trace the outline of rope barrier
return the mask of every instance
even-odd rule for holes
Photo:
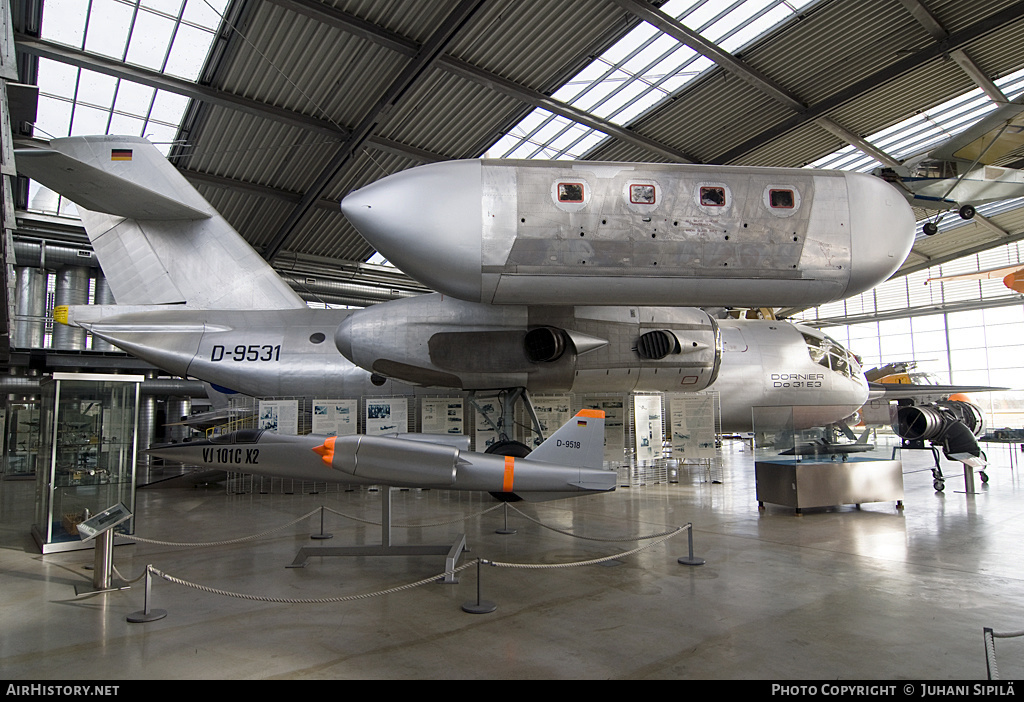
[[[501,507],[502,503],[489,507],[479,512],[454,518],[446,521],[430,523],[414,524],[392,524],[391,526],[395,528],[426,528],[438,526],[443,526],[468,520],[468,519],[481,516]],[[376,521],[357,517],[345,513],[339,512],[328,507],[322,507],[325,511],[330,512],[338,516],[362,523],[374,525],[380,525],[380,521]]]
[[[205,542],[170,542],[143,538],[136,535],[131,535],[126,537],[139,542],[157,545],[185,547],[191,546],[196,547],[205,547],[235,544],[258,539],[291,526],[314,515],[321,510],[318,508],[288,523],[260,533],[235,539],[221,541]]]
[[[692,525],[688,524],[668,531],[650,535],[625,537],[613,539],[581,536],[568,531],[549,526],[513,507],[515,511],[526,519],[544,528],[575,538],[604,542],[641,541],[650,540],[647,544],[614,555],[574,562],[553,564],[504,562],[481,559],[475,559],[451,570],[411,583],[382,590],[354,595],[324,598],[301,599],[274,597],[235,592],[195,583],[167,573],[148,564],[143,574],[133,580],[126,579],[114,567],[113,572],[126,583],[136,582],[151,573],[168,582],[212,594],[260,602],[291,604],[324,604],[356,601],[404,591],[449,577],[466,569],[481,564],[504,568],[537,570],[544,569],[560,569],[593,565],[627,557],[658,545],[685,531],[692,531]],[[251,536],[228,540],[201,543],[169,542],[133,537],[137,541],[153,544],[175,546],[208,546],[234,544],[257,539],[286,528],[325,510],[343,517],[366,523],[380,524],[347,515],[326,507],[321,507],[278,527]],[[505,504],[501,503],[474,514],[435,524],[412,525],[401,525],[407,528],[444,525],[484,515]]]
[[[561,564],[526,564],[492,561],[480,559],[483,564],[492,566],[519,569],[557,569],[593,565],[630,556],[660,544],[684,531],[689,531],[689,524],[666,533],[656,540],[647,544],[625,552],[600,558]]]
[[[443,573],[411,583],[379,591],[354,595],[327,598],[305,599],[278,598],[234,592],[197,584],[185,580],[163,572],[151,565],[146,568],[154,574],[171,583],[195,589],[209,593],[241,599],[273,603],[296,604],[326,604],[362,600],[415,588],[430,583],[434,583],[447,575]],[[458,573],[476,564],[476,559],[454,569],[452,573]]]
[[[689,527],[686,526],[663,532],[642,536],[629,536],[617,538],[610,538],[588,537],[576,534],[550,526],[544,524],[538,520],[526,514],[514,506],[509,505],[512,509],[526,519],[542,527],[558,533],[580,539],[601,542],[621,543],[627,541],[638,541],[659,538],[668,535],[675,535],[680,530],[684,530]]]
[[[1010,632],[1003,633],[994,631],[990,628],[986,627],[983,631],[986,655],[986,662],[989,680],[999,680],[999,676],[997,667],[994,638],[1014,638],[1024,636],[1024,631]]]

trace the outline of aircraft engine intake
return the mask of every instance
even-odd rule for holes
[[[652,360],[660,360],[673,353],[680,353],[681,347],[679,340],[672,331],[665,330],[655,330],[643,334],[639,337],[636,349],[641,358]]]
[[[540,363],[557,361],[564,354],[566,347],[566,337],[562,330],[548,326],[531,329],[526,333],[524,341],[524,350],[529,361],[533,363]]]
[[[892,426],[896,434],[902,438],[913,441],[920,440],[942,445],[944,453],[950,458],[958,454],[968,454],[976,457],[980,455],[980,448],[976,439],[984,431],[984,423],[980,409],[971,403],[960,401],[944,401],[923,405],[907,405],[898,408]]]

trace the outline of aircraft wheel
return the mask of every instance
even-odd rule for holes
[[[959,210],[959,216],[963,219],[968,220],[972,219],[976,215],[976,211],[974,207],[969,205],[963,205]]]
[[[520,442],[512,440],[502,440],[496,442],[485,449],[484,453],[521,458],[528,456],[531,451],[530,447]]]
[[[983,471],[979,472],[979,473],[982,483],[988,483],[989,481],[989,477],[986,472]]]
[[[944,480],[933,480],[933,486],[934,490],[941,493],[944,489]]]
[[[930,236],[934,235],[939,231],[936,223],[932,222],[927,222],[923,227],[923,231],[925,235]]]

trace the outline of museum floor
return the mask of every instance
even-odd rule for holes
[[[503,510],[486,495],[413,490],[393,492],[394,543],[448,543],[464,531],[471,551],[460,558],[457,584],[430,583],[402,588],[444,572],[444,556],[312,557],[305,568],[286,568],[319,529],[321,505],[332,544],[379,544],[380,493],[364,489],[316,494],[227,494],[223,486],[139,490],[136,533],[146,539],[184,543],[226,541],[271,531],[257,540],[202,547],[140,543],[115,547],[115,568],[128,579],[138,578],[149,565],[169,576],[208,588],[292,601],[335,600],[317,603],[272,602],[231,597],[155,578],[149,607],[167,610],[165,619],[131,624],[125,618],[144,608],[144,587],[78,598],[75,591],[91,588],[92,550],[41,556],[30,535],[34,484],[11,481],[0,487],[0,671],[7,680],[259,679],[582,679],[983,680],[986,676],[983,626],[1003,633],[1024,630],[1024,479],[1006,447],[988,447],[990,482],[967,496],[959,465],[944,461],[946,492],[933,491],[928,452],[904,452],[905,508],[883,503],[806,510],[803,515],[772,504],[759,511],[755,496],[752,451],[742,442],[727,442],[715,483],[700,468],[682,472],[678,480],[621,488],[610,494],[542,504],[519,503],[507,516],[515,535],[496,534],[504,524]],[[1024,672],[1024,638],[996,640],[1000,678],[1020,678]],[[706,565],[681,565],[676,558],[687,555],[687,532],[673,530],[692,521],[695,553]],[[482,599],[497,605],[492,613],[466,613],[462,605],[476,602],[479,583]],[[610,541],[673,532],[668,540]],[[642,548],[608,562],[573,565]],[[476,558],[503,564],[483,566],[477,575]],[[508,564],[547,564],[547,568],[512,567]],[[397,588],[387,595],[351,598]]]

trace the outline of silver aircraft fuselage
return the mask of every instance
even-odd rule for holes
[[[730,306],[769,307],[822,304],[864,292],[887,279],[905,259],[913,242],[913,212],[897,189],[872,175],[838,171],[673,164],[492,160],[476,159],[429,164],[401,171],[352,192],[342,202],[343,213],[385,258],[432,289],[464,300],[494,304]]]
[[[380,305],[362,310],[176,310],[91,306],[72,307],[70,322],[168,372],[196,378],[255,397],[302,396],[315,398],[408,395],[448,389],[466,391],[522,386],[534,393],[630,392],[635,391],[687,392],[708,389],[720,392],[724,431],[750,431],[753,407],[795,407],[798,426],[819,426],[853,415],[868,398],[868,388],[855,358],[818,331],[784,322],[760,320],[714,320],[696,308],[524,308],[486,306],[429,295],[412,299],[401,317],[392,316],[398,308]],[[538,329],[565,332],[565,348],[559,359],[530,361],[523,351],[527,332]],[[668,332],[680,343],[661,358],[642,358],[637,350],[641,335]],[[465,313],[474,306],[475,316],[450,325],[435,315],[440,310]],[[363,324],[375,310],[384,314],[378,327]],[[357,344],[346,341],[357,322],[360,326]],[[421,314],[426,306],[434,310],[434,318]]]

